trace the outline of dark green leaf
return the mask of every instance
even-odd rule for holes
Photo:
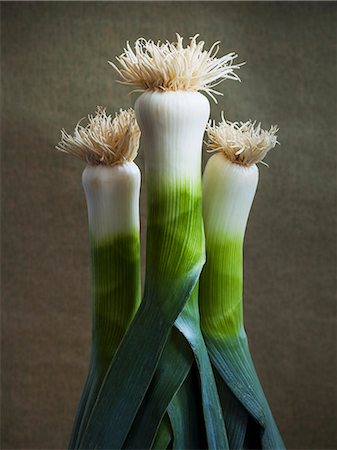
[[[206,441],[201,403],[199,378],[194,364],[188,376],[168,407],[167,411],[170,418],[173,434],[173,450],[193,450],[206,448]]]
[[[158,365],[154,376],[140,408],[133,423],[127,438],[122,449],[149,449],[155,437],[156,432],[170,402],[181,386],[186,378],[191,368],[193,361],[193,354],[187,342],[177,329],[173,328],[170,337],[167,342]]]
[[[214,450],[229,449],[226,431],[223,418],[222,411],[212,368],[205,343],[200,328],[200,324],[198,304],[198,284],[194,290],[189,300],[176,321],[176,326],[186,338],[190,344],[195,356],[200,378],[201,394],[208,446],[208,448]]]
[[[154,443],[152,447],[153,450],[165,450],[168,448],[172,441],[173,437],[173,433],[169,417],[167,414],[165,414],[158,430]]]
[[[208,349],[212,362],[227,386],[252,417],[260,425],[260,441],[263,449],[278,450],[283,450],[285,447],[274,420],[261,386],[253,364],[249,350],[246,336],[243,335],[239,337],[216,338],[205,337]]]

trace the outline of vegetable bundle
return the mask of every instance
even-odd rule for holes
[[[210,104],[200,90],[215,100],[215,86],[224,79],[240,80],[235,72],[242,64],[233,64],[237,55],[233,52],[217,59],[219,46],[216,42],[208,52],[195,35],[186,47],[178,34],[176,43],[156,43],[139,38],[132,49],[129,44],[113,66],[120,76],[120,82],[144,90],[135,103],[135,110],[121,111],[114,118],[99,107],[95,116],[89,116],[87,126],[77,125],[73,136],[63,130],[58,149],[79,157],[87,163],[82,180],[87,202],[91,253],[92,281],[92,346],[89,370],[73,427],[69,449],[247,449],[251,448],[280,449],[284,447],[253,365],[244,328],[242,300],[242,252],[245,229],[258,181],[257,164],[277,142],[276,126],[267,131],[251,122],[230,123],[223,118],[218,126],[209,122]],[[141,301],[139,215],[140,172],[133,160],[137,155],[140,133],[145,156],[145,177],[147,200],[146,262],[144,293]],[[209,139],[209,150],[217,152],[209,160],[201,180],[201,151],[205,129]]]

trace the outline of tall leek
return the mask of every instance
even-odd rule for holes
[[[92,280],[92,341],[89,371],[80,402],[71,437],[69,447],[76,448],[81,431],[85,425],[110,362],[140,303],[140,260],[139,215],[140,172],[133,160],[137,153],[140,133],[133,110],[122,111],[114,118],[107,116],[105,111],[99,107],[95,116],[89,116],[89,123],[85,128],[78,123],[73,136],[62,130],[62,139],[57,148],[62,151],[81,158],[88,164],[83,173],[82,179],[87,203],[90,240]]]
[[[207,260],[200,281],[200,307],[202,328],[212,362],[220,376],[220,392],[223,400],[225,421],[231,448],[252,448],[248,445],[273,450],[285,448],[282,441],[262,389],[251,358],[244,326],[242,296],[243,258],[243,244],[246,225],[258,183],[258,169],[256,165],[277,142],[277,127],[271,127],[269,132],[262,130],[260,126],[250,122],[242,123],[229,123],[224,118],[218,126],[208,125],[209,149],[218,152],[208,160],[203,178],[203,212],[206,238]]]
[[[143,301],[131,325],[123,339],[111,364],[80,444],[81,448],[121,448],[124,442],[153,377],[164,347],[175,321],[183,309],[197,283],[205,259],[201,196],[201,149],[204,130],[209,114],[209,101],[197,90],[202,90],[213,96],[215,84],[225,78],[238,78],[233,71],[238,65],[232,65],[235,53],[216,59],[217,44],[208,52],[203,50],[203,42],[197,43],[195,36],[185,49],[182,44],[182,40],[179,35],[177,44],[158,44],[140,39],[136,43],[134,52],[128,44],[124,54],[117,58],[121,68],[116,68],[124,83],[142,88],[145,92],[138,98],[135,107],[137,118],[142,132],[145,155],[147,194],[147,248],[145,290]],[[190,344],[196,356],[202,380],[205,406],[204,411],[206,418],[213,412],[212,420],[208,422],[208,435],[210,448],[227,448],[226,435],[212,371],[198,323],[197,303],[193,300],[186,310],[177,326]],[[177,392],[174,387],[171,397]]]

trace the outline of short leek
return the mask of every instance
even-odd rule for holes
[[[241,123],[229,123],[224,118],[218,126],[208,125],[209,149],[218,152],[208,160],[203,178],[203,214],[205,227],[207,259],[200,281],[200,307],[202,328],[211,359],[224,385],[219,387],[224,403],[224,416],[231,448],[251,448],[249,442],[255,442],[264,449],[276,450],[285,448],[282,441],[261,387],[252,361],[244,328],[242,296],[243,258],[243,243],[247,221],[258,183],[258,169],[256,165],[277,142],[277,127],[271,127],[269,132],[251,122]]]
[[[89,372],[82,395],[69,444],[70,448],[77,448],[78,441],[112,358],[140,303],[140,260],[139,213],[140,171],[133,161],[137,153],[140,133],[133,110],[122,111],[114,119],[99,107],[95,116],[89,116],[89,123],[85,128],[78,123],[73,136],[62,130],[62,139],[57,148],[62,151],[78,157],[89,164],[84,170],[82,180],[87,202],[90,239],[92,278],[92,343]]]

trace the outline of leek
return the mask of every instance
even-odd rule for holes
[[[220,378],[219,389],[222,398],[224,416],[231,448],[248,448],[252,445],[266,449],[283,449],[284,445],[265,397],[253,364],[244,327],[242,296],[243,258],[243,244],[246,225],[258,183],[258,169],[256,165],[277,142],[277,129],[274,125],[269,131],[262,130],[260,125],[251,122],[241,123],[231,123],[224,119],[218,126],[210,124],[207,130],[210,150],[218,152],[209,159],[203,176],[203,213],[206,239],[207,259],[200,281],[200,308],[202,329],[211,359]]]
[[[203,42],[197,43],[195,36],[185,49],[182,44],[182,39],[179,35],[177,44],[158,44],[141,39],[136,42],[134,52],[128,44],[124,54],[117,58],[120,68],[113,64],[122,78],[122,83],[139,87],[145,91],[137,100],[135,108],[144,143],[148,209],[146,273],[144,298],[132,323],[124,337],[110,366],[80,442],[80,448],[121,448],[127,438],[129,431],[149,387],[162,353],[175,321],[183,309],[197,283],[205,259],[201,196],[201,150],[204,131],[209,114],[209,102],[198,90],[204,91],[213,97],[216,92],[213,87],[224,78],[239,79],[233,70],[241,66],[232,64],[236,55],[232,53],[221,58],[215,58],[218,47],[216,43],[209,52],[203,50]],[[187,305],[177,325],[191,346],[199,366],[209,446],[214,449],[227,448],[227,440],[213,374],[199,326],[197,302],[193,298],[192,303]],[[163,415],[162,409],[157,416],[158,425]],[[175,386],[167,400],[176,394]],[[173,345],[169,339],[168,346]]]
[[[92,280],[92,341],[89,371],[80,402],[71,437],[69,447],[76,448],[78,444],[78,439],[87,419],[111,360],[140,303],[140,260],[139,215],[140,172],[133,160],[137,153],[140,133],[133,110],[122,111],[114,118],[106,113],[104,109],[98,108],[95,116],[88,116],[88,125],[84,127],[78,124],[72,137],[62,129],[62,139],[56,148],[80,158],[88,164],[83,173],[82,179],[87,203],[90,240]]]

